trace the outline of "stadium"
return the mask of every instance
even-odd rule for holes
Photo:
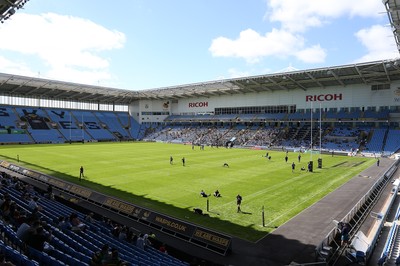
[[[95,255],[106,245],[127,265],[304,265],[395,264],[400,255],[398,248],[399,189],[398,172],[400,141],[400,59],[386,60],[188,84],[140,91],[135,91],[2,73],[0,77],[0,145],[1,187],[0,254],[15,265],[94,265]],[[29,238],[18,235],[20,225],[35,221],[42,223],[41,230],[47,231],[46,246],[36,247]],[[400,24],[397,0],[386,0],[385,5],[396,43],[400,47],[396,28]],[[26,1],[0,1],[0,16],[2,23],[12,16]],[[30,237],[37,238],[38,233],[36,228]]]

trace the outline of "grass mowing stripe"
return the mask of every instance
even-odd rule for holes
[[[99,191],[163,213],[252,241],[256,241],[270,232],[274,228],[261,226],[261,210],[264,205],[268,223],[278,226],[297,214],[375,162],[373,159],[356,157],[322,156],[324,167],[311,173],[300,171],[312,157],[316,161],[315,155],[302,154],[302,162],[298,162],[297,153],[289,153],[288,163],[284,162],[285,152],[270,151],[271,161],[264,157],[266,151],[245,149],[206,148],[202,151],[196,147],[193,151],[190,145],[133,142],[135,143],[97,143],[77,144],[0,146],[0,156],[14,163],[18,154],[22,166],[40,171]],[[209,198],[210,208],[209,217],[196,215],[192,211],[193,206],[206,210],[206,200],[198,195],[202,189],[211,194],[217,188],[222,194],[221,198]],[[239,192],[243,197],[242,210],[248,214],[237,214],[235,197]],[[79,183],[78,178],[80,165],[84,165],[87,178]],[[296,162],[296,171],[292,173],[291,162]],[[181,158],[186,157],[186,166],[182,166]],[[170,166],[169,159],[172,155],[175,163]],[[226,162],[229,164],[229,168],[222,165]]]

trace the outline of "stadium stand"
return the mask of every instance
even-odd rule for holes
[[[94,112],[95,116],[99,119],[100,122],[102,127],[106,127],[111,132],[120,140],[130,140],[131,138],[129,135],[128,131],[123,127],[118,116],[118,113],[110,112],[104,112],[98,111]]]
[[[383,150],[385,155],[389,155],[395,153],[400,147],[400,140],[399,142],[400,136],[400,130],[396,129],[389,129],[387,133],[387,135]]]
[[[142,139],[144,135],[144,133],[142,133],[140,134],[141,125],[127,113],[123,113],[120,112],[116,113],[116,114],[121,123],[123,127],[130,130],[130,136],[135,139]]]
[[[383,150],[384,140],[386,133],[386,129],[383,129],[379,128],[372,131],[371,130],[372,136],[370,140],[366,145],[366,150],[370,152],[371,153],[381,154]]]
[[[57,128],[64,137],[66,141],[83,141],[81,140],[90,141],[92,138],[87,134],[85,134],[85,130],[82,123],[81,116],[77,119],[70,110],[54,109],[46,109],[48,115],[50,120],[51,121],[57,124]]]
[[[45,191],[36,190],[31,186],[14,177],[2,172],[0,178],[1,185],[0,192],[2,199],[0,206],[1,215],[0,230],[3,239],[0,242],[0,250],[6,254],[7,259],[16,265],[88,265],[95,253],[105,244],[118,250],[120,259],[124,261],[129,265],[160,265],[183,266],[188,264],[158,250],[158,244],[156,239],[150,239],[144,247],[138,247],[132,233],[130,238],[121,239],[114,229],[119,226],[114,222],[104,222],[95,219],[89,220],[86,215],[54,199],[54,195]],[[47,242],[42,243],[42,249],[28,239],[36,239],[35,234],[37,234],[40,227],[47,236]],[[79,226],[75,227],[72,219],[73,215],[85,223],[85,227]],[[19,228],[24,227],[23,223],[32,229],[27,229],[26,238],[24,233],[18,236]],[[30,204],[31,198],[38,198],[38,207],[31,209]],[[66,217],[67,226],[61,226],[59,217]],[[36,220],[37,228],[33,226]]]
[[[63,143],[69,141],[104,141],[127,140],[132,140],[130,130],[135,136],[139,136],[140,127],[138,123],[129,117],[127,113],[102,111],[93,112],[87,111],[44,108],[20,107],[1,106],[0,111],[0,142],[5,143]]]
[[[92,112],[88,111],[79,111],[73,110],[72,113],[73,117],[74,117],[79,121],[78,123],[79,127],[81,127],[85,129],[84,131],[90,136],[92,140],[103,141],[115,141],[116,137],[108,130],[108,128],[107,124],[100,124],[99,120],[97,118]]]
[[[203,115],[199,116],[181,115],[169,116],[164,125],[149,123],[141,125],[126,113],[122,112],[69,110],[45,108],[17,107],[2,106],[0,110],[0,143],[55,143],[89,141],[123,141],[135,139],[143,139],[149,141],[160,141],[178,143],[193,143],[207,145],[225,146],[230,140],[235,139],[231,144],[241,146],[256,146],[272,148],[300,149],[309,148],[312,136],[312,143],[315,148],[319,146],[319,128],[311,129],[309,125],[303,124],[302,119],[306,119],[310,115],[310,111],[294,113],[287,116],[289,120],[280,121],[280,125],[268,126],[271,124],[258,119],[264,115]],[[330,121],[322,121],[323,126],[321,144],[321,150],[389,156],[398,151],[400,147],[399,130],[376,127],[355,127],[348,123],[341,122],[339,126],[330,128]],[[275,119],[282,114],[270,114],[269,119]],[[296,121],[289,127],[284,124]],[[388,110],[383,110],[385,117]]]
[[[19,119],[27,124],[27,130],[30,135],[33,139],[35,143],[63,143],[65,139],[57,129],[50,126],[49,123],[50,121],[45,113],[42,109],[29,108],[21,107],[16,107],[15,109],[19,116]]]
[[[374,111],[369,109],[364,112],[363,118],[368,119],[376,119],[387,120],[389,119],[389,115],[390,111],[386,109],[384,110]]]
[[[16,114],[11,107],[2,106],[0,110],[0,142],[5,143],[33,143],[33,140],[22,127],[27,127],[26,122],[20,121]]]

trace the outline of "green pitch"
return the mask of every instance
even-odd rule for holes
[[[207,147],[202,151],[198,146],[171,144],[131,142],[133,143],[95,143],[77,144],[0,146],[0,154],[3,159],[16,163],[18,154],[22,166],[89,187],[106,194],[112,195],[140,206],[208,227],[218,231],[252,241],[256,241],[340,186],[366,168],[372,165],[376,161],[367,158],[339,156],[323,156],[323,169],[316,168],[319,155],[302,154],[300,164],[298,160],[298,153],[288,153],[289,161],[285,163],[285,152],[268,151],[272,160],[265,158],[266,150],[213,148]],[[203,190],[210,195],[217,189],[221,192],[222,198],[209,197],[209,211],[207,212],[207,200],[198,194]],[[314,173],[309,173],[301,170],[312,159],[314,163]],[[237,213],[236,196],[239,192],[242,196],[242,213]],[[85,179],[79,182],[79,169],[82,164],[85,170]],[[208,215],[202,216],[192,213],[195,207],[200,208]],[[264,227],[262,223],[262,211],[263,207],[265,216]],[[291,163],[295,161],[296,167],[292,174]],[[181,165],[183,156],[186,160],[186,166]],[[222,166],[225,162],[229,164],[229,168]],[[170,155],[174,160],[171,166]]]

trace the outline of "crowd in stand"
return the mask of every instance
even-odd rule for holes
[[[190,143],[213,146],[224,146],[232,139],[234,139],[234,145],[241,146],[259,146],[281,148],[281,147],[290,148],[303,148],[308,149],[311,144],[311,135],[313,139],[312,142],[315,146],[319,146],[319,129],[311,129],[307,126],[299,127],[279,127],[261,126],[257,127],[251,126],[246,127],[233,125],[234,126],[179,126],[159,128],[156,130],[152,130],[150,134],[145,137],[145,140],[186,143]],[[323,149],[330,150],[348,151],[349,152],[360,149],[360,145],[365,144],[365,132],[357,128],[328,128],[322,128],[322,137],[321,144]]]
[[[379,135],[374,133],[380,130],[364,127],[360,128],[347,126],[337,127],[330,126],[319,129],[319,127],[313,128],[307,125],[287,126],[283,125],[279,127],[275,126],[235,124],[205,125],[196,124],[192,125],[184,125],[159,127],[150,129],[144,140],[149,141],[159,141],[177,143],[190,143],[197,145],[204,146],[231,147],[235,146],[252,147],[256,146],[270,148],[281,149],[297,149],[306,150],[310,148],[312,143],[314,149],[321,149],[327,151],[339,151],[353,154],[360,152],[370,153],[370,143],[375,142],[381,143],[382,148],[373,152],[383,152],[387,149],[387,153],[391,154],[397,150],[400,145],[397,141],[400,135],[400,131],[388,130],[394,132],[395,137],[389,138],[395,140],[392,148],[385,146],[385,134]],[[385,132],[388,129],[379,129]]]
[[[52,256],[58,253],[53,244],[55,236],[54,233],[58,236],[64,232],[73,232],[84,237],[89,237],[89,232],[99,232],[99,230],[104,230],[115,239],[122,242],[136,247],[141,250],[145,251],[149,248],[158,249],[160,253],[166,254],[167,250],[165,244],[161,244],[152,232],[147,234],[141,233],[136,233],[128,227],[115,222],[108,218],[95,219],[95,215],[92,211],[84,215],[72,210],[69,216],[60,215],[53,221],[46,214],[52,211],[41,205],[41,201],[49,200],[54,202],[54,197],[51,185],[47,191],[38,191],[32,186],[21,181],[17,178],[11,176],[4,172],[0,172],[0,224],[12,229],[22,245],[19,248],[24,255],[35,259],[33,250]],[[98,251],[92,253],[89,264],[93,266],[129,265],[131,264],[120,258],[119,250],[115,247],[111,248],[109,243],[104,243],[103,247]],[[21,194],[20,202],[16,197],[11,194],[11,190]],[[4,258],[4,264],[0,265],[15,265],[11,262],[6,262]],[[4,257],[4,253],[0,251],[0,260]],[[0,239],[6,243],[7,239]]]

